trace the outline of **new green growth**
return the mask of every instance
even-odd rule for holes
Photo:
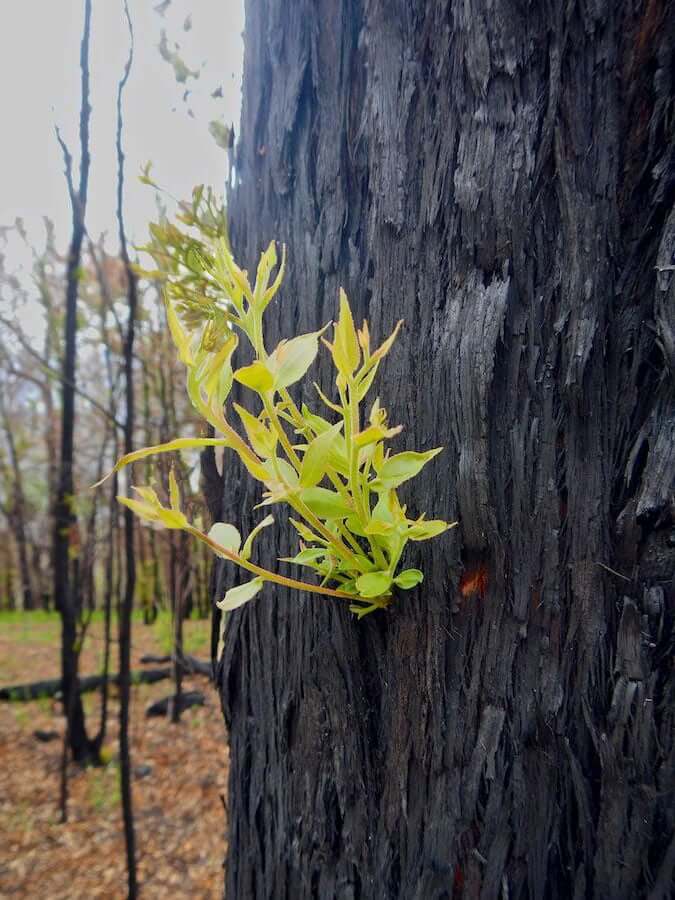
[[[414,477],[442,448],[391,454],[384,444],[401,432],[401,426],[391,427],[378,398],[362,409],[380,366],[397,337],[402,322],[380,346],[373,350],[367,322],[357,331],[345,291],[340,290],[338,318],[331,342],[324,336],[327,328],[281,341],[271,352],[265,344],[265,313],[283,281],[286,251],[279,262],[274,241],[261,256],[253,287],[234,259],[228,242],[224,209],[216,202],[213,193],[197,187],[191,204],[181,204],[180,227],[168,222],[151,225],[151,241],[144,249],[151,254],[158,268],[143,275],[163,281],[168,324],[181,361],[187,369],[187,391],[193,405],[220,437],[175,440],[135,452],[120,459],[115,470],[155,453],[209,446],[233,449],[248,472],[264,486],[260,508],[286,503],[292,512],[289,520],[300,538],[297,555],[281,560],[312,570],[319,583],[296,580],[258,566],[251,559],[256,534],[275,522],[271,514],[262,519],[244,541],[234,524],[216,522],[207,534],[192,525],[182,511],[177,481],[171,472],[169,505],[164,505],[153,487],[134,487],[139,499],[117,498],[145,520],[190,533],[220,555],[256,576],[227,592],[219,607],[230,611],[253,599],[268,582],[345,600],[359,617],[390,604],[395,588],[409,590],[424,580],[420,569],[398,567],[407,542],[432,539],[457,523],[409,517],[396,492],[400,485]],[[334,400],[313,384],[323,408],[321,416],[304,403],[298,405],[289,390],[305,377],[322,344],[330,352],[336,372]],[[223,408],[235,380],[245,387],[250,400],[245,405],[232,404],[241,425],[240,432],[231,424]],[[242,338],[251,347],[253,362],[234,369],[233,359]]]

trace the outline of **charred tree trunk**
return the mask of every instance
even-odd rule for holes
[[[242,131],[229,210],[234,251],[251,272],[271,237],[287,243],[290,262],[281,298],[274,302],[279,337],[313,329],[334,317],[340,284],[380,338],[402,317],[407,326],[380,378],[380,395],[412,448],[447,447],[406,498],[412,510],[461,521],[458,530],[417,550],[410,562],[426,571],[425,584],[389,609],[358,622],[340,605],[278,591],[230,615],[218,672],[231,746],[228,898],[668,897],[675,867],[675,696],[672,667],[675,557],[673,527],[675,321],[673,121],[673,4],[660,0],[524,3],[515,0],[286,2],[258,0],[247,4]],[[234,465],[225,476],[224,518],[240,522],[257,498]],[[259,544],[268,560],[293,549],[280,528],[276,546]]]
[[[85,0],[83,33],[80,58],[82,95],[80,114],[80,169],[78,190],[74,186],[71,155],[62,139],[58,136],[63,152],[72,212],[72,233],[67,264],[66,303],[62,373],[61,447],[54,515],[53,561],[54,577],[54,602],[62,621],[61,656],[64,712],[67,724],[66,734],[73,758],[79,762],[88,762],[93,748],[86,732],[84,711],[78,687],[78,625],[77,592],[71,572],[71,548],[77,552],[77,522],[73,507],[74,485],[73,473],[76,376],[77,301],[82,243],[84,238],[90,156],[89,149],[89,126],[91,110],[89,99],[89,52],[91,17],[91,1]],[[62,804],[65,818],[65,799]]]
[[[125,506],[124,513],[125,586],[119,609],[118,631],[119,649],[119,732],[120,780],[127,869],[127,900],[135,900],[138,893],[133,805],[129,723],[131,695],[131,655],[132,617],[136,580],[136,560],[134,538],[134,519],[130,509]],[[118,84],[117,99],[116,155],[117,161],[117,199],[116,214],[121,258],[125,267],[128,306],[126,331],[124,343],[124,374],[125,394],[124,451],[127,455],[133,451],[135,418],[134,369],[134,347],[138,300],[136,277],[129,258],[124,216],[125,156],[123,148],[123,114],[122,107],[123,93],[130,74],[134,55],[134,33],[127,0],[124,0],[124,12],[129,35],[129,52],[122,76]]]

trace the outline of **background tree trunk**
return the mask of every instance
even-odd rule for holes
[[[409,555],[427,575],[418,591],[359,623],[339,604],[273,590],[229,618],[219,676],[231,744],[230,827],[226,896],[248,898],[669,897],[675,865],[673,631],[673,523],[675,327],[673,173],[673,4],[660,0],[524,3],[514,0],[414,3],[404,0],[335,0],[312,3],[257,0],[247,4],[242,131],[229,207],[234,252],[250,272],[270,238],[288,243],[289,266],[282,294],[268,314],[281,337],[313,329],[334,317],[340,284],[380,339],[405,317],[405,332],[382,370],[378,394],[405,431],[400,447],[447,447],[405,496],[413,512],[460,520],[460,527]],[[223,518],[250,526],[255,491],[228,457]],[[288,529],[264,531],[258,544],[267,560],[292,551]]]
[[[91,18],[91,0],[85,0],[83,32],[80,57],[82,95],[81,99],[79,132],[80,146],[79,184],[76,191],[73,179],[72,157],[57,131],[64,157],[66,177],[72,210],[72,232],[67,262],[64,343],[62,366],[61,446],[53,521],[54,532],[53,541],[54,603],[61,617],[61,662],[63,689],[63,705],[67,723],[66,737],[74,760],[84,763],[90,759],[93,748],[86,731],[84,710],[78,688],[78,626],[80,613],[75,565],[71,565],[71,554],[76,561],[79,550],[79,533],[74,505],[74,440],[77,342],[77,304],[82,244],[84,237],[90,159],[89,144],[89,127],[91,111],[89,100],[89,53]],[[62,791],[62,818],[66,821],[66,774],[67,752],[64,748]]]

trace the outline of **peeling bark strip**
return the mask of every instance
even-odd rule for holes
[[[417,481],[410,508],[461,520],[459,529],[409,559],[428,573],[422,588],[388,612],[358,623],[341,607],[280,591],[230,615],[219,678],[231,745],[230,828],[226,894],[231,898],[664,898],[671,895],[675,862],[674,518],[675,233],[673,145],[673,4],[664,0],[410,2],[406,0],[256,0],[247,4],[242,132],[229,208],[234,249],[249,271],[271,237],[288,243],[289,265],[282,298],[275,300],[277,338],[316,328],[333,317],[341,284],[376,334],[387,334],[401,316],[407,327],[382,377],[380,395],[412,445],[448,448]],[[248,481],[234,467],[226,474],[223,517],[237,522],[252,505]],[[291,537],[283,528],[260,538],[263,561],[289,554]],[[460,591],[463,568],[481,580]]]

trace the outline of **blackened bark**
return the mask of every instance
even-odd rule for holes
[[[134,518],[130,508],[124,508],[125,589],[119,611],[118,629],[119,649],[119,723],[120,779],[127,871],[127,900],[135,900],[138,892],[136,863],[129,726],[131,683],[131,633],[133,604],[136,581],[136,562],[134,542]],[[124,427],[124,455],[133,452],[135,415],[134,380],[134,343],[138,301],[136,277],[129,259],[124,219],[124,168],[122,100],[133,62],[134,48],[134,35],[128,5],[125,0],[124,11],[129,34],[129,51],[123,74],[118,84],[117,99],[116,153],[117,163],[117,204],[116,211],[121,258],[125,268],[128,300],[127,325],[124,346],[124,367],[126,412]]]
[[[64,349],[61,383],[62,400],[61,421],[61,448],[54,516],[53,558],[54,580],[54,601],[62,621],[61,656],[64,712],[67,724],[66,733],[70,751],[77,762],[88,762],[93,748],[86,732],[84,712],[78,688],[78,615],[76,590],[70,570],[71,551],[78,553],[77,521],[73,508],[74,484],[73,474],[76,374],[77,300],[82,243],[84,235],[90,159],[89,146],[89,126],[91,110],[89,99],[89,51],[91,20],[91,1],[85,0],[83,33],[80,58],[82,95],[80,113],[80,169],[78,190],[74,187],[71,156],[59,135],[59,141],[63,151],[72,212],[72,234],[67,263],[66,284],[66,311],[64,329]],[[65,815],[65,800],[61,804]]]
[[[463,3],[356,0],[290,3],[260,0],[247,4],[242,131],[229,210],[234,250],[250,272],[271,237],[288,243],[286,284],[271,311],[280,337],[314,329],[334,316],[340,284],[380,338],[405,317],[406,331],[383,368],[378,394],[406,429],[401,447],[447,447],[406,496],[412,510],[461,521],[458,529],[410,554],[427,576],[417,593],[358,624],[338,603],[272,591],[229,618],[219,676],[231,747],[230,830],[226,893],[229,898],[668,897],[675,867],[673,620],[673,528],[675,319],[673,123],[673,5],[663,0],[597,0],[591,3],[468,0]],[[224,519],[250,525],[255,491],[233,466],[225,477]],[[292,549],[287,531],[259,543],[267,561]]]

